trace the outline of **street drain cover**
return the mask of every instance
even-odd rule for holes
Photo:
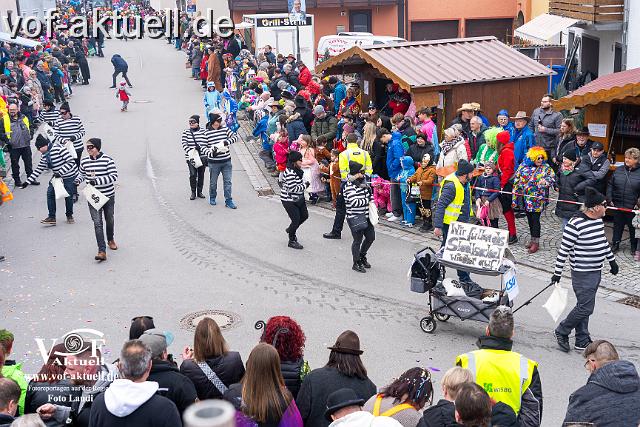
[[[636,296],[630,296],[617,301],[623,304],[631,306],[636,308],[640,308],[640,297]]]
[[[195,331],[197,324],[205,317],[213,318],[222,330],[230,329],[238,323],[240,322],[240,316],[231,312],[219,310],[204,310],[188,314],[180,320],[180,328],[191,331]]]

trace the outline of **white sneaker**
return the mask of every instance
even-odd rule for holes
[[[498,292],[494,292],[493,294],[486,297],[482,299],[483,303],[494,303],[498,301],[499,299],[499,294]]]
[[[388,221],[392,222],[401,220],[404,218],[397,216],[392,216],[388,218]]]
[[[389,212],[385,214],[385,217],[390,218],[395,215],[392,213],[394,212]]]
[[[404,224],[407,228],[411,228],[414,227],[414,224],[410,223],[406,223]]]

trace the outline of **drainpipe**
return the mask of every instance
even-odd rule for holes
[[[627,49],[628,37],[628,29],[630,9],[630,4],[631,0],[624,0],[624,14],[622,26],[622,48],[621,69],[626,71],[627,67],[627,55],[628,47]]]
[[[405,35],[406,10],[407,8],[406,0],[398,0],[398,37],[402,38],[406,38]]]

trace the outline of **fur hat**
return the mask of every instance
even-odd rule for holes
[[[598,205],[603,203],[606,199],[604,195],[594,188],[592,187],[585,187],[585,208],[592,208]]]

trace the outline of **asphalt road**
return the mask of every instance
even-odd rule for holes
[[[38,222],[46,216],[46,185],[15,190],[15,200],[0,208],[0,250],[8,259],[0,265],[2,327],[15,331],[15,358],[24,363],[26,372],[36,373],[42,363],[34,338],[43,338],[47,342],[75,328],[93,328],[105,333],[107,359],[114,359],[128,334],[129,319],[138,315],[153,315],[157,326],[174,332],[177,339],[170,350],[177,355],[193,334],[179,325],[182,318],[194,312],[212,309],[235,313],[235,325],[224,332],[231,348],[239,350],[245,359],[261,334],[253,328],[255,322],[281,313],[299,320],[307,336],[306,356],[312,367],[321,367],[329,357],[327,348],[344,329],[352,329],[360,335],[366,365],[374,382],[381,387],[410,367],[421,365],[433,369],[436,383],[458,354],[475,349],[475,340],[486,328],[482,323],[454,320],[439,324],[435,335],[422,333],[417,322],[426,313],[426,297],[408,291],[407,269],[418,246],[380,234],[368,256],[374,267],[366,276],[350,270],[350,237],[346,231],[340,241],[325,241],[320,234],[330,229],[331,219],[313,213],[298,235],[304,251],[288,250],[285,229],[289,222],[277,199],[257,196],[239,162],[234,160],[233,195],[239,207],[235,212],[220,205],[212,207],[204,200],[189,201],[188,173],[178,138],[191,114],[203,114],[200,85],[188,78],[184,56],[162,41],[145,40],[131,42],[108,41],[105,58],[91,58],[92,85],[75,87],[70,109],[84,120],[88,137],[101,137],[104,151],[115,159],[119,172],[116,205],[116,239],[121,249],[108,252],[108,262],[95,263],[96,244],[86,201],[75,204],[75,225],[65,224],[62,203],[58,205],[58,226],[46,228]],[[563,418],[569,394],[588,379],[578,352],[564,354],[557,350],[552,334],[553,321],[542,307],[548,292],[518,313],[514,349],[539,362],[544,394],[544,426],[558,425]],[[640,357],[637,329],[638,309],[599,299],[591,324],[593,337],[609,339],[617,346],[621,356],[638,364]],[[122,113],[110,84],[112,68],[108,58],[118,52],[129,62],[133,97],[127,113]],[[548,274],[520,268],[521,302],[549,283]],[[476,278],[485,287],[499,286],[495,279]],[[441,397],[438,385],[435,400]],[[49,174],[40,180],[46,184]]]

